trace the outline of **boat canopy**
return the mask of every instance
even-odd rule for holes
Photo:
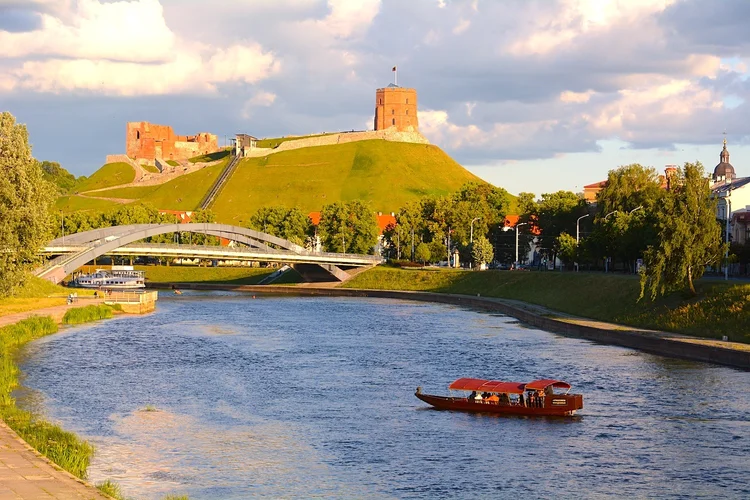
[[[551,386],[555,388],[559,388],[569,390],[572,386],[566,382],[557,380],[547,379],[539,379],[526,384],[526,390],[544,390],[548,387]]]
[[[508,382],[469,378],[460,378],[449,385],[449,390],[460,390],[486,392],[495,393],[522,394],[524,391],[524,384],[515,382]]]

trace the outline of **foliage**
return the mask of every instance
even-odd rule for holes
[[[121,205],[113,209],[102,212],[76,212],[72,213],[52,212],[50,216],[50,222],[52,229],[52,237],[57,238],[65,234],[72,234],[105,227],[120,225],[154,223],[175,223],[175,215],[161,213],[151,205],[145,204],[132,204],[130,205]]]
[[[606,184],[597,195],[597,205],[602,216],[613,211],[629,212],[639,207],[643,207],[648,212],[658,205],[665,191],[661,189],[662,181],[654,168],[644,167],[639,164],[631,164],[620,167],[609,172]]]
[[[288,208],[281,206],[269,206],[260,208],[251,218],[249,222],[249,227],[258,231],[262,232],[286,239],[300,245],[304,246],[312,231],[312,223],[309,217],[298,208]]]
[[[347,202],[337,202],[324,206],[321,212],[321,217],[318,228],[318,233],[324,248],[328,251],[333,252],[369,254],[373,253],[379,230],[376,218],[369,204],[358,200]]]
[[[652,301],[668,292],[687,287],[693,295],[697,295],[693,281],[702,277],[705,267],[719,261],[725,246],[721,243],[720,226],[715,217],[717,201],[711,195],[708,178],[705,177],[702,164],[698,162],[694,164],[688,162],[675,174],[671,188],[664,197],[656,214],[659,234],[656,244],[650,246],[646,251],[644,261],[646,267],[641,276],[641,291],[640,298],[647,294]]]
[[[422,262],[423,265],[431,260],[431,255],[429,247],[426,243],[420,242],[416,247],[415,251],[415,255],[414,257],[416,261]]]
[[[543,306],[559,312],[636,327],[678,332],[702,337],[717,338],[727,335],[734,341],[750,343],[750,333],[746,327],[750,322],[750,284],[731,285],[721,282],[699,282],[699,296],[686,298],[679,294],[668,295],[653,301],[637,301],[639,293],[639,281],[636,276],[595,273],[567,273],[490,271],[483,273],[443,269],[424,270],[398,269],[379,266],[355,276],[341,286],[348,288],[428,291],[513,299]],[[592,294],[584,292],[596,290],[596,300],[591,300]]]
[[[533,209],[534,211],[529,217],[534,220],[540,232],[539,240],[540,252],[548,258],[554,260],[557,256],[558,249],[557,245],[558,237],[564,232],[575,231],[577,218],[587,213],[586,202],[576,194],[569,191],[560,191],[553,193],[545,193]]]
[[[110,496],[116,500],[126,500],[122,493],[121,488],[119,484],[113,481],[108,479],[108,480],[96,484],[96,488],[106,495]]]
[[[77,181],[76,177],[65,169],[61,167],[58,162],[42,161],[40,165],[43,173],[43,178],[55,186],[59,194],[66,194],[72,191],[75,186]],[[87,178],[83,177],[78,182],[83,182]]]
[[[55,202],[54,209],[67,214],[78,211],[100,211],[118,207],[124,205],[118,201],[107,199],[91,198],[79,195],[72,194],[59,197]]]
[[[87,442],[79,440],[76,436],[27,412],[16,408],[15,401],[11,396],[12,392],[19,384],[18,380],[19,370],[14,361],[14,357],[19,347],[30,341],[57,332],[57,324],[49,317],[32,317],[15,324],[0,328],[0,417],[30,445],[61,467],[79,478],[85,478],[88,465],[94,449]]]
[[[108,319],[113,317],[113,311],[112,307],[102,304],[97,305],[91,305],[67,310],[63,318],[62,323],[72,325],[81,324],[103,319]]]
[[[479,265],[492,262],[494,258],[494,250],[492,245],[487,238],[481,235],[475,237],[472,246],[472,257],[475,264]]]
[[[104,165],[89,177],[76,184],[75,188],[75,192],[84,192],[116,186],[133,182],[135,178],[135,170],[133,166],[128,163],[122,162],[115,162]]]
[[[565,266],[573,262],[576,258],[578,245],[575,238],[566,232],[562,232],[557,238],[555,244],[555,250],[558,256]]]
[[[37,251],[47,240],[50,232],[48,210],[53,200],[53,186],[45,181],[39,163],[32,157],[26,127],[16,123],[13,115],[3,111],[0,115],[0,277],[0,297],[10,295],[16,287],[20,285],[26,272],[39,262]]]

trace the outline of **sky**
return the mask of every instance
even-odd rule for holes
[[[511,192],[582,191],[584,185],[605,179],[609,170],[635,162],[663,170],[665,165],[700,160],[710,172],[716,166],[725,136],[738,177],[750,175],[750,127],[749,112],[750,2],[743,0],[468,0],[17,0],[0,0],[0,111],[7,110],[28,127],[35,158],[59,162],[76,175],[88,175],[101,166],[107,154],[125,153],[125,122],[140,121],[171,125],[180,136],[206,131],[224,138],[239,133],[267,137],[372,128],[376,89],[393,82],[392,66],[398,66],[398,84],[418,89],[420,132],[475,174]]]

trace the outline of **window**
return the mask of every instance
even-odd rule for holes
[[[139,139],[140,139],[140,133],[138,130],[136,133],[136,138]]]
[[[409,114],[409,110],[407,108],[406,113],[407,116]]]
[[[395,125],[395,119],[396,118],[392,119],[392,125]]]
[[[392,115],[395,115],[395,109],[392,109]]]
[[[406,102],[406,104],[409,104],[409,100],[407,97]]]
[[[383,101],[381,97],[379,100],[379,104],[382,105],[383,103]]]

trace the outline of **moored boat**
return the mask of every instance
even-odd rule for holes
[[[111,270],[98,269],[93,273],[76,275],[70,283],[69,286],[84,288],[111,290],[136,290],[145,288],[145,280],[143,271],[136,271],[130,266],[113,266]]]
[[[579,394],[569,394],[572,385],[559,380],[541,379],[527,383],[507,382],[470,378],[460,378],[449,385],[449,390],[454,390],[470,392],[467,397],[451,397],[423,394],[419,386],[414,396],[438,409],[526,416],[570,416],[583,407],[583,396]]]

